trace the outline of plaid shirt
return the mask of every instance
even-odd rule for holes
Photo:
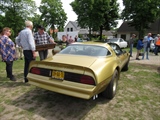
[[[16,56],[15,44],[14,43],[10,38],[4,35],[0,38],[0,52],[2,59],[2,61],[13,61],[17,59]]]
[[[34,34],[34,38],[37,46],[38,45],[48,44],[51,42],[49,40],[53,38],[46,32],[42,33],[44,34],[39,34],[39,32],[37,32]]]

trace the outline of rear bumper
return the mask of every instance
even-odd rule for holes
[[[96,94],[95,91],[96,87],[92,85],[89,85],[77,83],[63,80],[57,80],[47,77],[37,75],[29,73],[27,77],[29,81],[29,84],[34,85],[41,88],[55,92],[71,96],[80,98],[85,99],[89,99],[95,95]]]

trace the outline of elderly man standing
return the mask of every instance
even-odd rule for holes
[[[22,30],[19,34],[18,39],[17,37],[17,42],[19,46],[22,46],[23,50],[24,58],[25,62],[24,69],[24,81],[25,83],[28,82],[27,76],[30,62],[33,60],[35,60],[36,56],[35,47],[35,43],[34,38],[32,33],[33,23],[30,21],[26,21],[25,24],[26,28]]]
[[[150,43],[153,38],[151,36],[153,35],[150,33],[149,32],[147,37],[146,35],[143,40],[143,43],[144,53],[142,57],[143,60],[146,52],[146,59],[149,60],[148,54],[149,54]]]

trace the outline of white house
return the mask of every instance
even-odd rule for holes
[[[82,28],[79,27],[77,22],[75,21],[69,21],[67,25],[65,26],[64,31],[65,32],[76,32],[77,30],[78,34],[79,34],[86,35],[84,34],[89,34],[89,33],[88,29]]]
[[[84,38],[87,37],[88,33],[89,35],[89,30],[86,28],[82,28],[78,26],[78,22],[74,21],[69,21],[67,25],[65,26],[64,31],[65,32],[76,32],[77,30],[78,34],[84,35],[83,36]],[[113,38],[113,33],[111,31],[107,31],[103,30],[102,34],[107,36],[109,38]],[[98,34],[99,34],[99,32],[95,32]]]

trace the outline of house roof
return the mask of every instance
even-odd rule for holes
[[[78,23],[75,21],[70,21],[70,22],[76,29],[78,27]]]
[[[129,25],[128,23],[131,23],[128,21],[124,21],[117,31],[119,33],[132,33],[137,32],[135,28]],[[160,33],[160,19],[157,20],[153,23],[150,24],[150,29],[147,30],[147,32],[150,32],[155,34]]]
[[[124,21],[121,25],[117,31],[118,32],[124,32],[122,33],[126,32],[124,33],[129,32],[135,32],[136,31],[134,27],[129,26],[130,21],[129,23],[129,21]]]
[[[67,25],[64,27],[67,27],[69,23],[73,25],[75,29],[78,29],[78,22],[74,21],[69,21]]]

